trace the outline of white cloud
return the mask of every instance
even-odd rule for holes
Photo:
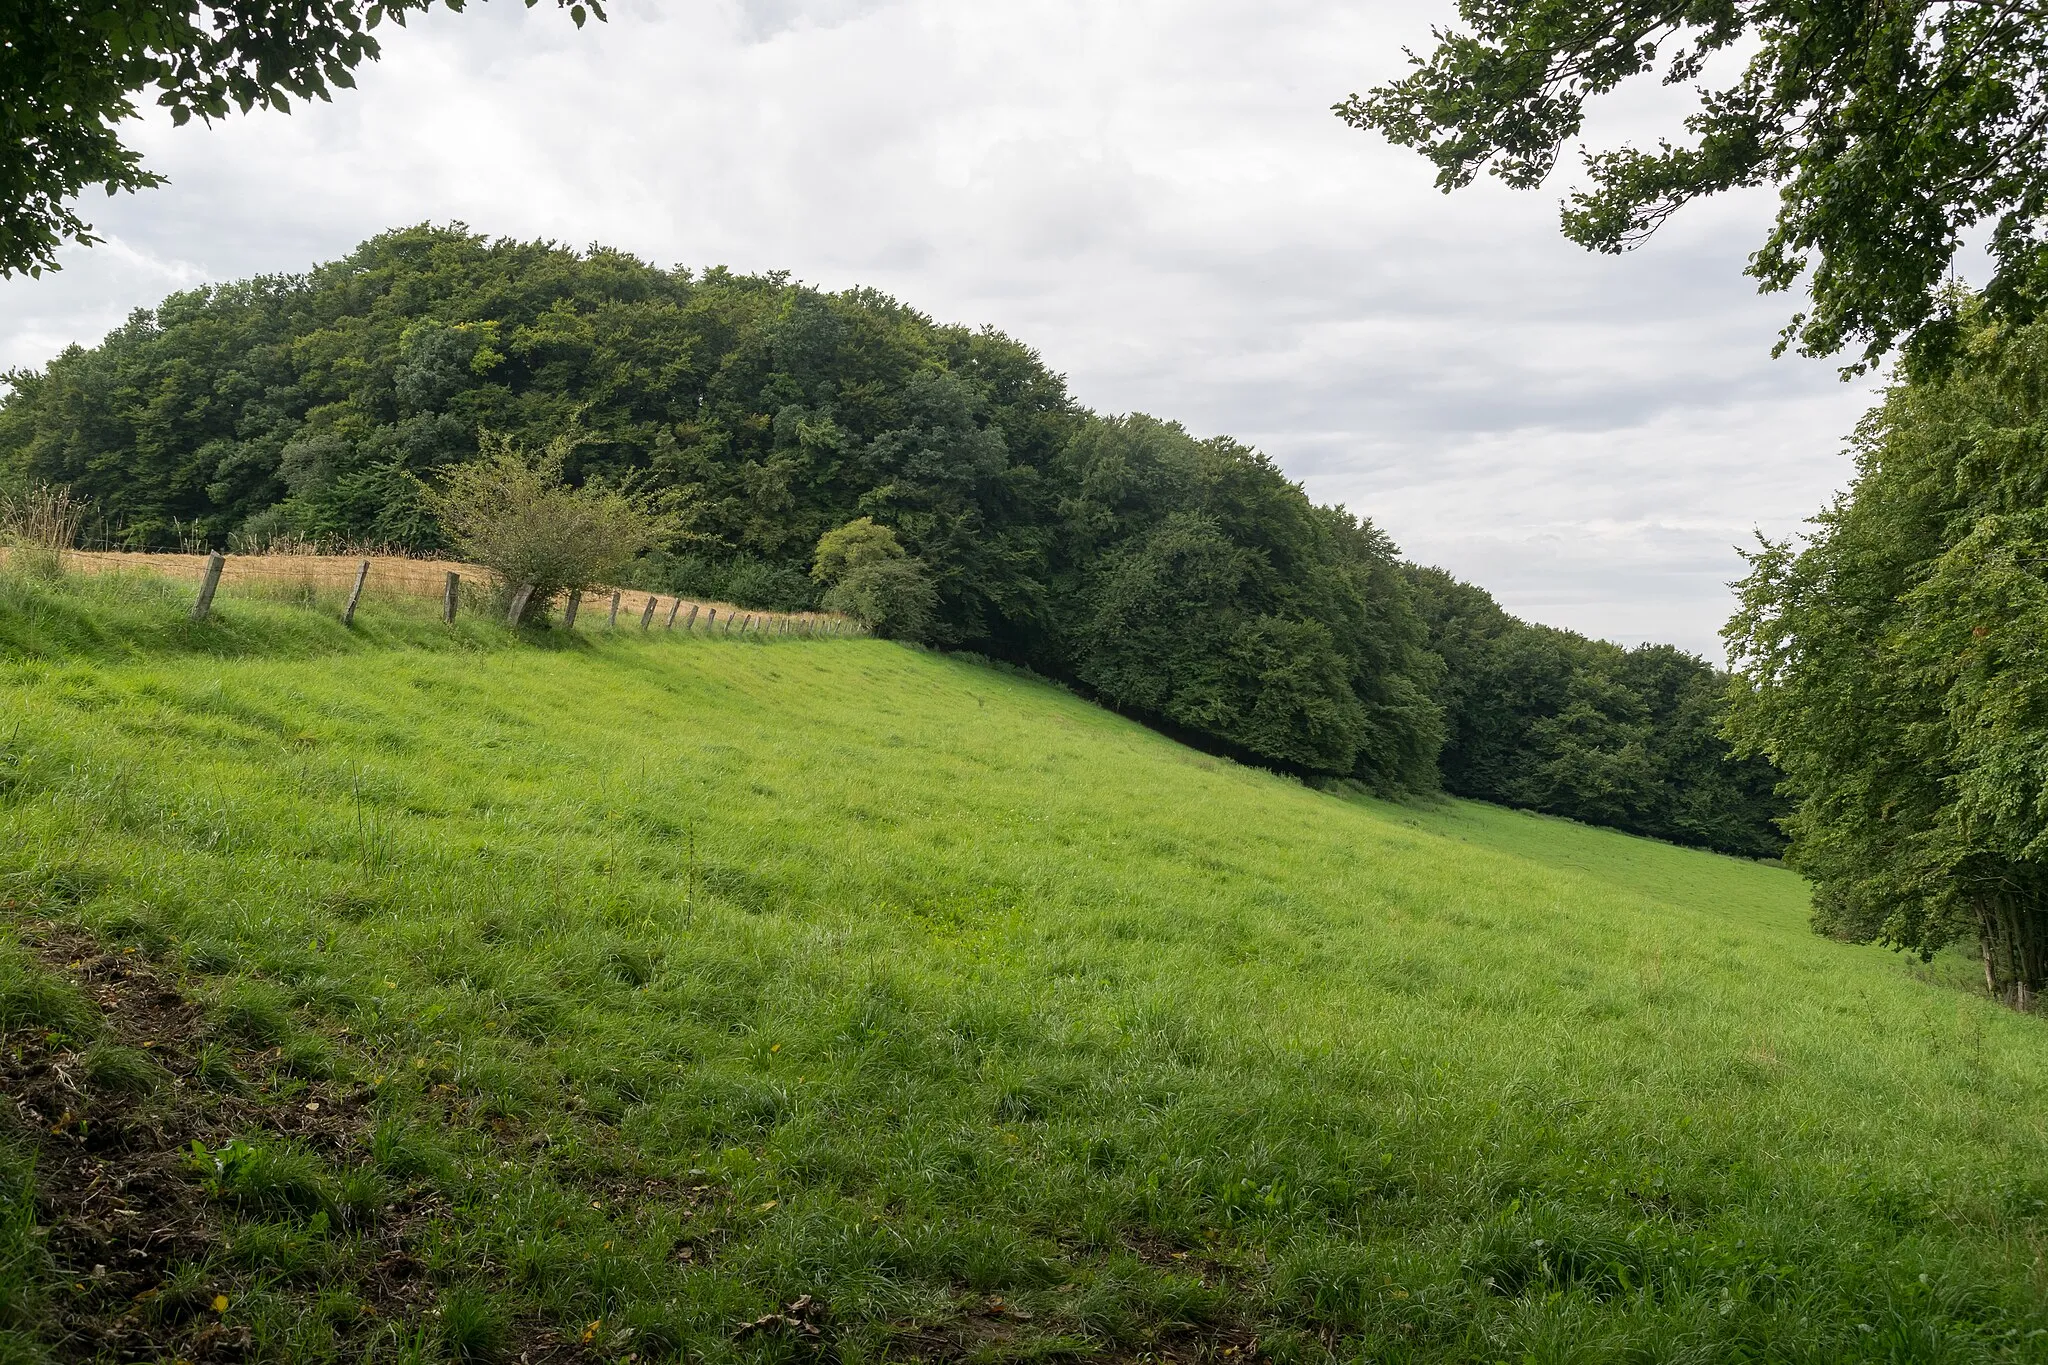
[[[1748,527],[1790,530],[1847,475],[1840,442],[1868,398],[1823,363],[1767,357],[1790,300],[1755,298],[1739,271],[1770,213],[1767,196],[1700,205],[1631,257],[1591,257],[1558,237],[1554,191],[1517,195],[1491,183],[1440,197],[1421,158],[1340,126],[1328,105],[1400,69],[1399,45],[1426,43],[1432,6],[1314,1],[1091,4],[1070,0],[960,5],[938,0],[618,0],[611,23],[577,32],[553,6],[498,5],[415,22],[335,105],[197,129],[149,123],[139,139],[171,188],[89,206],[119,245],[68,254],[62,275],[0,285],[0,359],[30,364],[193,281],[302,269],[394,224],[459,219],[489,233],[617,245],[661,262],[787,270],[824,286],[874,285],[944,319],[997,325],[1035,346],[1092,407],[1150,411],[1256,442],[1313,491],[1374,517],[1412,554],[1474,579],[1529,616],[1622,640],[1662,637],[1711,653]],[[1653,89],[1625,95],[1592,129],[1603,143],[1669,124],[1675,96]]]

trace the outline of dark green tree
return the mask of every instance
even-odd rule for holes
[[[1754,555],[1728,635],[1741,667],[1732,731],[1745,746],[1772,758],[1798,801],[1787,857],[1816,884],[1816,927],[1847,939],[1878,941],[1927,954],[1958,938],[1976,938],[1989,990],[2024,1009],[2048,976],[2048,549],[2048,322],[2012,328],[1963,303],[1963,344],[1950,371],[1899,382],[1858,430],[1856,483],[1817,522],[1805,546],[1768,542]]]
[[[56,268],[56,250],[67,239],[87,244],[98,240],[73,206],[85,188],[128,192],[164,183],[122,139],[122,125],[136,116],[136,98],[151,92],[177,123],[226,117],[231,108],[290,110],[292,100],[330,99],[333,88],[354,86],[353,71],[381,51],[372,31],[386,18],[402,26],[408,14],[432,9],[436,0],[13,0],[0,7],[0,278]],[[604,18],[602,0],[557,0],[580,28],[589,17]],[[449,10],[463,10],[466,0],[443,0]]]
[[[1780,342],[1817,356],[1860,346],[1862,366],[1877,362],[1901,338],[1931,357],[1946,354],[1958,322],[1942,291],[1965,233],[1988,222],[1994,267],[1984,307],[2008,320],[2033,317],[2044,274],[2044,213],[2048,213],[2048,8],[2038,0],[1899,0],[1459,0],[1460,27],[1436,31],[1437,46],[1404,78],[1337,105],[1339,117],[1427,154],[1445,191],[1469,184],[1483,167],[1515,187],[1534,187],[1549,175],[1564,144],[1580,136],[1587,102],[1635,76],[1658,71],[1667,85],[1700,81],[1715,58],[1744,61],[1739,76],[1702,90],[1676,141],[1588,153],[1591,188],[1572,195],[1562,215],[1565,234],[1592,249],[1617,252],[1639,243],[1687,201],[1738,187],[1776,185],[1780,196],[1777,224],[1747,268],[1767,292],[1809,281],[1811,308],[1794,315]]]
[[[1791,807],[1776,791],[1777,773],[1761,758],[1736,756],[1721,732],[1728,678],[1703,661],[1667,645],[1629,649],[1513,618],[1482,590],[1437,569],[1410,568],[1419,610],[1444,667],[1436,695],[1444,713],[1446,737],[1441,763],[1444,787],[1458,794],[1749,857],[1775,856],[1785,844],[1777,823]]]

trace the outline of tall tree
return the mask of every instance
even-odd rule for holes
[[[1959,308],[1965,343],[1950,371],[1897,384],[1858,432],[1858,479],[1823,516],[1806,546],[1767,542],[1756,554],[1728,635],[1742,671],[1732,728],[1745,747],[1769,755],[1798,799],[1787,858],[1816,883],[1816,926],[1835,935],[1929,953],[1958,937],[1977,939],[1989,990],[2024,1008],[2048,983],[2048,516],[2048,321],[2009,329],[1967,303]]]
[[[2025,0],[1458,0],[1462,28],[1436,31],[1437,46],[1405,77],[1335,106],[1340,118],[1427,154],[1445,191],[1468,185],[1483,168],[1518,188],[1539,185],[1582,126],[1587,102],[1638,75],[1660,71],[1667,85],[1700,80],[1718,54],[1749,54],[1738,78],[1701,91],[1679,140],[1587,153],[1592,188],[1572,194],[1562,213],[1566,236],[1594,250],[1617,252],[1638,244],[1686,202],[1740,186],[1779,186],[1777,224],[1747,267],[1765,291],[1783,291],[1808,278],[1812,305],[1791,318],[1779,343],[1816,356],[1860,346],[1859,369],[1878,361],[1901,339],[1931,358],[1948,354],[1959,322],[1942,288],[1965,232],[1988,221],[1995,268],[1984,307],[2011,320],[2033,317],[2044,280],[2044,213],[2048,213],[2048,1]]]
[[[163,177],[142,167],[140,154],[123,141],[121,125],[136,116],[135,98],[151,90],[178,125],[260,107],[288,112],[292,100],[331,99],[332,88],[354,86],[353,70],[380,55],[373,32],[386,17],[402,26],[409,13],[429,11],[437,0],[12,0],[0,7],[0,278],[56,268],[56,250],[66,239],[85,244],[98,240],[73,205],[83,190],[97,185],[110,193],[160,186]],[[557,0],[580,28],[589,17],[604,19],[603,0]],[[462,11],[467,0],[441,0],[451,10]]]

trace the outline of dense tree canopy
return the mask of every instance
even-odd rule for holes
[[[1788,857],[1815,882],[1818,927],[1838,935],[1930,952],[1957,937],[1977,937],[1990,989],[2024,1006],[2048,978],[2048,512],[2048,322],[2012,328],[1963,303],[1964,343],[1950,372],[1899,383],[1858,431],[1858,479],[1822,517],[1806,546],[1768,543],[1755,555],[1730,632],[1744,684],[1734,716],[1736,734],[1776,762],[1798,802]]]
[[[135,97],[150,90],[177,123],[227,116],[231,107],[289,110],[292,99],[330,99],[332,87],[353,87],[353,70],[380,54],[373,30],[387,17],[402,26],[408,13],[431,9],[436,0],[11,0],[0,7],[0,278],[54,268],[57,248],[67,239],[87,244],[97,239],[72,205],[86,187],[131,191],[163,183],[122,140],[121,125],[135,116]],[[604,16],[601,0],[557,0],[578,24]],[[444,0],[449,9],[462,10],[466,0]]]
[[[1965,231],[1989,222],[1996,270],[1985,299],[1990,310],[2009,319],[2031,318],[2044,268],[2043,228],[2048,206],[2048,5],[2041,0],[1914,0],[1881,4],[1858,0],[1459,0],[1460,29],[1437,31],[1437,46],[1405,78],[1338,105],[1340,117],[1429,155],[1446,190],[1468,184],[1483,167],[1520,188],[1546,179],[1564,143],[1580,135],[1587,102],[1634,76],[1661,70],[1666,84],[1698,81],[1717,54],[1748,54],[1739,77],[1702,93],[1679,141],[1588,154],[1592,188],[1572,196],[1563,216],[1566,235],[1592,248],[1615,252],[1641,241],[1683,203],[1741,186],[1780,186],[1778,223],[1748,267],[1766,290],[1786,290],[1810,274],[1812,305],[1789,324],[1785,340],[1816,356],[1860,346],[1866,365],[1909,336],[1928,354],[1945,354],[1957,324],[1941,293]]]
[[[1790,807],[1776,792],[1777,773],[1761,758],[1734,758],[1720,735],[1729,678],[1698,658],[1661,644],[1630,649],[1518,620],[1502,610],[1486,592],[1435,569],[1410,569],[1431,645],[1445,663],[1437,694],[1447,733],[1441,759],[1442,785],[1455,794],[1522,807],[1682,843],[1755,857],[1775,856],[1785,844],[1778,822]]]
[[[828,592],[898,632],[1023,663],[1197,742],[1300,773],[1352,779],[1389,792],[1434,788],[1446,710],[1471,728],[1458,697],[1474,660],[1431,638],[1419,594],[1383,533],[1341,509],[1316,506],[1258,451],[1145,416],[1101,417],[1080,409],[1033,352],[996,332],[941,325],[873,291],[826,294],[775,276],[661,270],[616,252],[482,239],[461,230],[422,227],[386,234],[304,277],[258,279],[174,295],[89,348],[73,347],[41,370],[15,373],[0,407],[0,472],[66,486],[97,501],[114,544],[260,544],[283,535],[428,550],[446,545],[432,493],[450,467],[476,459],[480,432],[538,451],[560,442],[567,481],[666,490],[683,534],[633,570],[641,586],[733,597],[749,606],[812,607]],[[1657,747],[1701,741],[1667,716],[1704,714],[1690,664],[1675,665],[1668,704],[1641,660],[1615,724],[1655,749],[1614,792],[1591,799],[1592,777],[1455,786],[1457,790],[1743,852],[1770,851],[1748,822],[1748,793],[1711,762],[1670,757]]]

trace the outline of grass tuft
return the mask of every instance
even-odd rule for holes
[[[21,1030],[48,1030],[78,1038],[94,1037],[99,1027],[98,1012],[80,991],[43,970],[14,944],[0,941],[0,1035]]]
[[[243,1209],[258,1212],[287,1212],[309,1217],[327,1211],[332,1203],[321,1162],[313,1154],[290,1142],[254,1138],[247,1140],[237,1138],[213,1150],[195,1142],[192,1155],[195,1168],[205,1177],[210,1194]]]
[[[231,986],[221,997],[218,1013],[220,1026],[229,1036],[252,1046],[265,1048],[279,1046],[292,1038],[294,1028],[288,1008],[280,992],[265,983],[254,981],[240,981]]]
[[[504,1357],[510,1337],[509,1325],[499,1302],[486,1288],[470,1285],[455,1285],[442,1292],[439,1305],[440,1335],[442,1344],[450,1358],[466,1365],[492,1365]]]
[[[104,1091],[131,1096],[144,1096],[155,1092],[166,1079],[161,1067],[143,1051],[101,1041],[85,1053],[85,1074],[90,1084]]]

